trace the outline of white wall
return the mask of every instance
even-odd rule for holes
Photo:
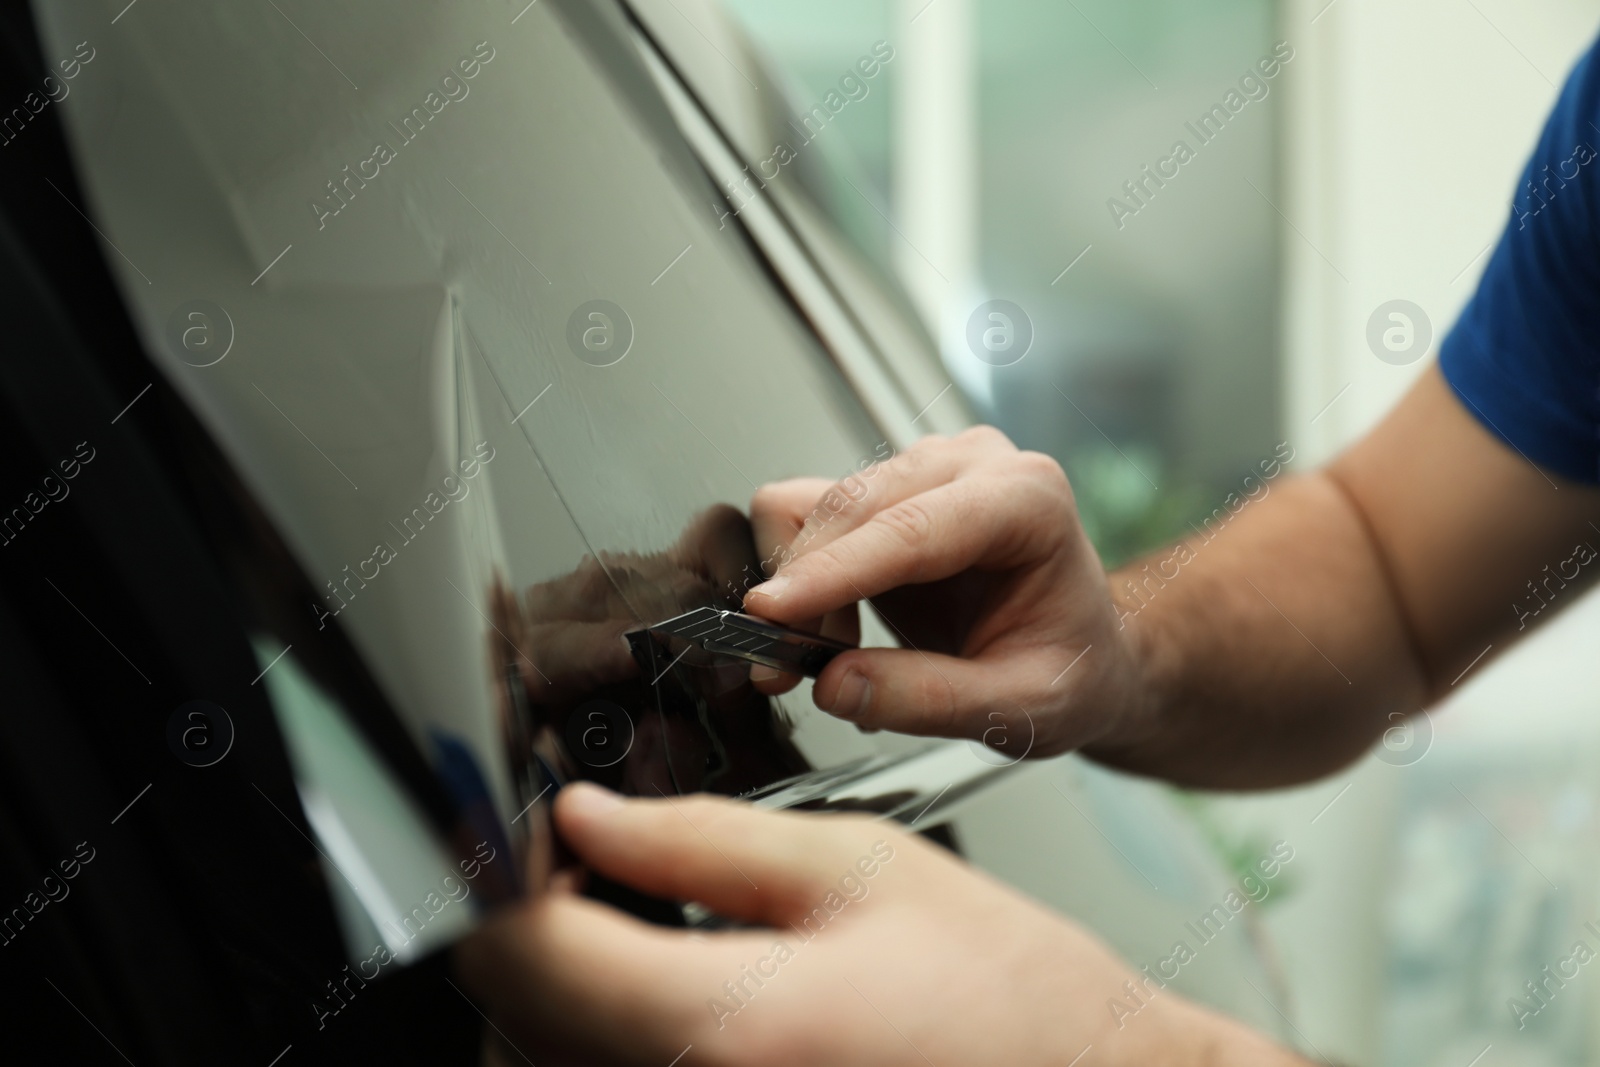
[[[1482,254],[1504,227],[1517,177],[1571,64],[1592,39],[1599,16],[1594,5],[1573,0],[1333,0],[1285,0],[1281,34],[1298,49],[1285,128],[1285,213],[1295,228],[1283,232],[1290,287],[1284,347],[1289,369],[1288,434],[1306,441],[1307,458],[1322,459],[1367,428],[1394,402],[1424,364],[1399,369],[1376,360],[1363,342],[1367,318],[1379,304],[1398,297],[1415,301],[1433,318],[1435,345],[1471,292],[1488,256]],[[1313,425],[1311,421],[1347,383],[1352,388]]]
[[[1287,382],[1285,435],[1311,463],[1326,459],[1377,422],[1428,362],[1394,367],[1375,358],[1365,343],[1366,322],[1377,305],[1399,297],[1419,304],[1433,320],[1433,357],[1487,261],[1486,249],[1504,227],[1519,172],[1571,64],[1592,40],[1599,15],[1594,5],[1573,0],[1334,0],[1285,0],[1281,34],[1299,50],[1285,126],[1285,255],[1289,270],[1284,336]],[[1351,773],[1286,798],[1238,803],[1239,818],[1305,828],[1312,882],[1276,922],[1298,998],[1297,1024],[1328,1056],[1379,1063],[1379,1025],[1385,998],[1382,933],[1405,769],[1367,761]],[[1592,743],[1596,708],[1592,658],[1571,653],[1600,634],[1600,603],[1592,599],[1551,631],[1462,683],[1463,691],[1435,715],[1439,746],[1455,753],[1497,751],[1501,760],[1516,760],[1529,746]],[[1350,789],[1313,827],[1308,820],[1348,785]]]

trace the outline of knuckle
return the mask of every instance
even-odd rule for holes
[[[1074,505],[1074,496],[1070,482],[1063,468],[1053,457],[1037,452],[1022,452],[1015,458],[1014,469],[1020,483],[1018,495],[1037,509],[1054,512],[1064,507],[1071,509]]]
[[[958,436],[958,440],[990,448],[1003,447],[1009,449],[1016,448],[1003,432],[991,425],[985,424],[979,424],[965,430]]]
[[[929,509],[918,500],[913,498],[898,503],[880,513],[875,519],[887,534],[896,539],[902,546],[915,552],[921,551],[933,541],[937,527],[937,521]]]
[[[967,736],[970,731],[964,720],[963,710],[958,701],[953,683],[940,677],[928,678],[926,703],[932,721],[943,723],[943,733],[948,736]]]
[[[1056,459],[1044,453],[1029,450],[1019,452],[1014,461],[1019,470],[1026,474],[1047,482],[1064,484],[1068,481],[1064,470]]]
[[[904,479],[928,465],[930,456],[942,445],[946,443],[946,439],[942,437],[925,437],[909,448],[902,451],[884,463],[881,469],[893,479]]]
[[[868,493],[868,485],[856,475],[849,475],[830,485],[819,502],[819,506],[834,516],[846,515],[859,511]]]

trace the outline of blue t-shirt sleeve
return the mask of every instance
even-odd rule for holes
[[[1600,63],[1595,62],[1596,44],[1573,70],[1545,127],[1512,201],[1511,217],[1475,293],[1441,347],[1440,364],[1444,376],[1469,411],[1494,434],[1539,466],[1578,482],[1600,483],[1600,216]]]

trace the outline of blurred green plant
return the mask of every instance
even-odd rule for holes
[[[1226,826],[1216,813],[1208,796],[1173,787],[1170,791],[1175,803],[1194,823],[1204,843],[1236,884],[1247,875],[1259,879],[1258,862],[1272,853],[1275,843],[1264,834],[1252,831],[1236,831]],[[1296,873],[1285,867],[1272,881],[1273,891],[1260,902],[1261,907],[1277,906],[1292,896],[1297,884]]]
[[[1085,529],[1109,570],[1192,532],[1189,524],[1210,513],[1213,494],[1208,487],[1192,483],[1168,484],[1173,478],[1156,447],[1131,444],[1119,451],[1108,443],[1076,451],[1063,465],[1069,477]]]

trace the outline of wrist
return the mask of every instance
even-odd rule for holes
[[[1106,639],[1113,653],[1098,666],[1102,676],[1098,690],[1110,698],[1099,708],[1105,723],[1104,731],[1080,749],[1089,757],[1115,763],[1166,737],[1166,701],[1162,696],[1163,660],[1171,653],[1159,639],[1157,620],[1152,613],[1140,611],[1138,602],[1112,595],[1114,619]]]

